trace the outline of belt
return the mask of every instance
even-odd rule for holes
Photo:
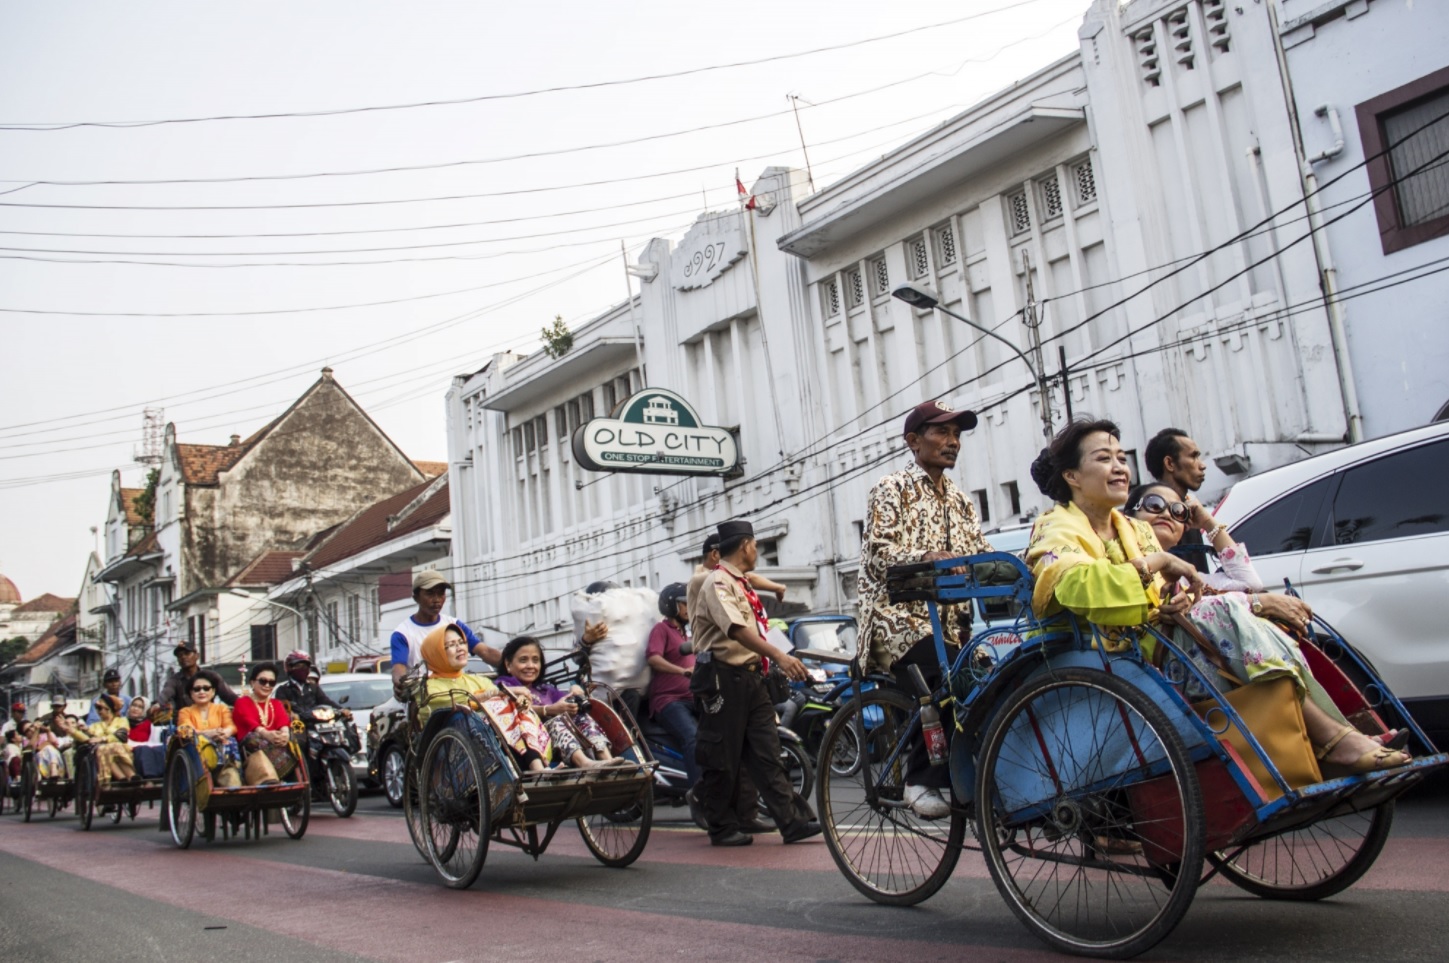
[[[762,663],[758,661],[753,662],[740,665],[735,665],[723,663],[720,664],[730,669],[748,672],[759,675],[763,675],[762,668]]]

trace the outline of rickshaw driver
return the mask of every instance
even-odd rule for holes
[[[132,700],[129,696],[121,695],[122,679],[119,670],[114,667],[106,669],[102,680],[104,692],[93,700],[88,714],[85,720],[85,724],[93,724],[102,720],[98,710],[101,700],[101,695],[107,695],[119,701],[120,706],[128,707]],[[120,714],[125,716],[124,708]]]
[[[927,401],[910,410],[904,422],[904,439],[913,454],[913,464],[879,479],[869,494],[859,578],[861,617],[857,654],[863,670],[877,669],[892,672],[905,692],[915,694],[906,669],[916,664],[933,692],[941,684],[941,670],[926,602],[890,603],[886,582],[887,571],[892,565],[940,560],[994,551],[981,534],[975,507],[945,472],[955,466],[961,443],[961,432],[975,428],[978,417],[970,410],[955,410],[942,401]],[[917,739],[907,759],[904,800],[922,819],[939,819],[949,815],[950,805],[941,792],[950,786],[949,768],[930,765],[924,745]],[[960,641],[969,637],[972,616],[970,605],[955,606],[955,621],[950,618],[951,608],[943,607],[942,620],[948,657],[955,659]],[[954,726],[945,726],[948,741]]]
[[[207,679],[213,686],[217,699],[228,706],[234,706],[239,696],[214,670],[199,667],[199,654],[191,642],[183,640],[176,645],[173,651],[180,667],[165,680],[158,696],[155,712],[158,717],[167,712],[176,712],[192,703],[191,693],[193,681],[197,678]]]
[[[437,570],[429,569],[415,574],[413,581],[413,598],[418,604],[418,610],[403,620],[393,632],[390,640],[391,672],[395,688],[411,668],[422,662],[421,651],[422,641],[444,621],[458,625],[466,638],[470,654],[478,656],[495,669],[501,667],[501,651],[483,642],[464,623],[442,614],[451,585]]]

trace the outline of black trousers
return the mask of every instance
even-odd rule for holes
[[[762,678],[756,670],[721,665],[717,669],[719,692],[703,701],[697,736],[696,759],[702,769],[698,794],[713,839],[741,830],[741,769],[747,771],[756,791],[782,834],[800,828],[814,816],[808,805],[794,793],[781,761],[776,716]]]
[[[891,670],[898,684],[914,702],[920,697],[907,672],[908,665],[918,665],[929,688],[934,692],[943,679],[941,664],[937,656],[933,635],[927,635],[916,643],[902,656],[892,664]],[[948,789],[951,785],[949,765],[931,766],[924,742],[918,733],[910,749],[906,763],[905,783],[909,785],[920,785],[940,790]],[[955,725],[947,712],[942,712],[942,724],[949,748]],[[959,646],[948,644],[946,648],[949,660],[954,661],[960,650]]]

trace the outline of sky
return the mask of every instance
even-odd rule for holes
[[[654,237],[679,238],[699,214],[735,204],[735,170],[748,186],[767,165],[803,166],[802,132],[816,186],[822,188],[1024,76],[1074,51],[1087,0],[956,0],[905,5],[814,0],[713,5],[575,0],[538,4],[338,2],[57,2],[0,5],[0,568],[28,599],[46,592],[75,596],[104,519],[112,471],[139,487],[143,410],[158,407],[183,442],[221,444],[266,425],[331,365],[337,379],[411,458],[445,461],[444,395],[452,375],[475,371],[499,350],[531,351],[555,315],[577,326],[628,296],[623,263]]]

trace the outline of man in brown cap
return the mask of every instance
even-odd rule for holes
[[[178,669],[169,676],[162,685],[157,700],[157,716],[167,712],[178,712],[182,708],[192,704],[190,689],[194,677],[201,676],[212,683],[217,699],[229,706],[234,705],[239,695],[213,670],[199,667],[199,653],[190,641],[182,641],[175,646],[173,653],[178,662]]]
[[[766,640],[768,628],[763,606],[746,577],[759,558],[750,522],[732,521],[719,525],[721,564],[707,575],[698,593],[696,610],[689,614],[697,659],[690,683],[701,709],[695,755],[701,769],[698,793],[713,846],[743,846],[753,842],[741,823],[738,801],[740,767],[744,765],[786,843],[794,843],[820,834],[821,828],[804,800],[795,795],[781,762],[776,716],[763,679],[764,659],[772,659],[792,680],[803,681],[809,676],[799,660],[782,652]]]
[[[421,642],[429,633],[445,620],[458,626],[466,638],[469,652],[497,669],[501,662],[501,652],[483,641],[464,623],[443,614],[451,584],[435,569],[427,569],[414,574],[412,595],[419,609],[402,621],[390,636],[391,672],[395,684],[402,679],[408,669],[419,663]]]
[[[941,670],[927,607],[924,602],[890,603],[886,585],[887,569],[898,564],[938,560],[993,551],[981,534],[975,507],[945,472],[955,467],[963,432],[975,428],[978,419],[972,410],[956,410],[943,401],[927,401],[913,408],[906,416],[903,434],[914,463],[879,480],[870,492],[864,529],[859,584],[861,614],[858,653],[862,668],[893,672],[905,691],[914,692],[906,669],[916,664],[933,690],[941,683]],[[939,819],[949,815],[950,806],[940,790],[950,787],[948,767],[931,767],[924,746],[918,739],[907,760],[905,801],[922,818]],[[959,641],[970,636],[971,612],[969,604],[942,611],[948,654],[954,660]]]

